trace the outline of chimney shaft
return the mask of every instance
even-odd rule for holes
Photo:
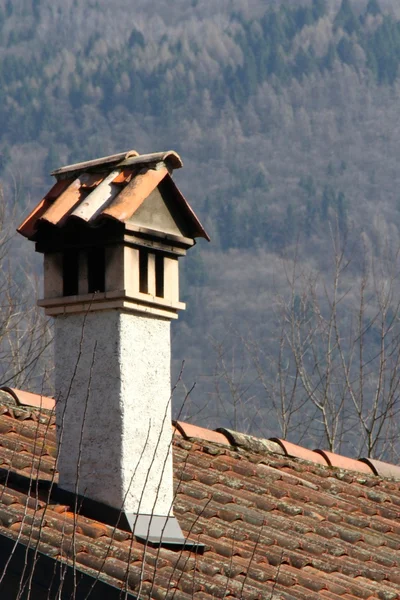
[[[56,411],[60,448],[58,462],[59,486],[64,489],[129,513],[140,514],[171,515],[173,499],[171,441],[170,321],[152,316],[129,314],[116,309],[89,313],[55,317],[55,382],[58,393]]]

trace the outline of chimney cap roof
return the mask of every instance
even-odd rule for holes
[[[68,165],[58,168],[50,173],[58,179],[66,175],[70,176],[73,173],[77,173],[90,170],[102,170],[102,167],[110,168],[119,166],[122,167],[130,166],[147,165],[152,163],[165,162],[171,170],[181,168],[183,165],[181,158],[175,151],[171,150],[140,155],[136,150],[129,150],[129,151],[103,157],[91,160]]]
[[[182,167],[182,160],[174,150],[139,155],[136,150],[125,152],[62,167],[52,172],[57,181],[47,194],[17,229],[23,236],[36,241],[42,240],[48,236],[48,231],[41,228],[42,223],[53,227],[62,228],[73,219],[85,226],[96,226],[107,219],[116,220],[126,224],[141,205],[157,187],[170,198],[186,229],[185,237],[191,238],[202,237],[209,241],[209,237],[203,226],[171,177],[172,171]]]

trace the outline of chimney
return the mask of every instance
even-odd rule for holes
[[[210,238],[171,178],[172,170],[182,166],[180,157],[173,151],[144,155],[132,151],[61,168],[53,172],[57,182],[17,230],[36,244],[36,251],[44,254],[44,298],[38,302],[54,318],[56,413],[59,448],[59,490],[105,516],[114,515],[112,520],[130,528],[136,536],[155,544],[183,544],[185,540],[173,513],[173,500],[170,351],[170,323],[185,306],[179,299],[178,261],[195,242],[194,237]]]

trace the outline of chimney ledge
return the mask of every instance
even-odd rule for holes
[[[182,302],[173,302],[167,299],[153,295],[139,292],[127,294],[126,290],[116,290],[118,291],[102,292],[96,292],[91,294],[87,294],[68,296],[62,296],[55,298],[42,298],[37,301],[38,305],[45,307],[57,306],[67,304],[73,304],[79,302],[94,302],[105,300],[112,300],[117,299],[141,301],[145,303],[157,304],[163,307],[170,307],[176,309],[185,309],[186,304]]]
[[[151,237],[155,237],[164,240],[169,240],[176,243],[181,244],[186,247],[193,247],[197,242],[193,239],[173,234],[167,233],[153,229],[148,228],[141,226],[136,226],[131,223],[127,222],[125,228],[126,233],[141,234]]]

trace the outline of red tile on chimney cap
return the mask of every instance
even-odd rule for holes
[[[392,478],[400,480],[400,466],[388,463],[378,460],[370,458],[361,458],[360,461],[367,464],[372,470],[375,474],[383,478]]]
[[[188,423],[180,422],[175,422],[176,427],[184,437],[189,438],[193,437],[202,439],[207,441],[214,442],[225,445],[229,446],[230,444],[225,435],[216,431],[196,426]]]
[[[0,390],[8,393],[13,396],[13,397],[19,405],[26,406],[41,408],[49,410],[54,410],[55,406],[55,399],[38,394],[31,393],[29,392],[8,387],[1,387]]]
[[[325,465],[329,464],[323,455],[316,453],[316,452],[284,440],[277,438],[270,438],[270,440],[279,444],[282,448],[287,456],[301,459],[320,464]]]
[[[374,473],[373,469],[366,463],[356,459],[352,459],[329,451],[319,449],[315,449],[315,452],[321,454],[326,460],[329,465],[335,467],[347,470],[355,471],[370,474]]]

